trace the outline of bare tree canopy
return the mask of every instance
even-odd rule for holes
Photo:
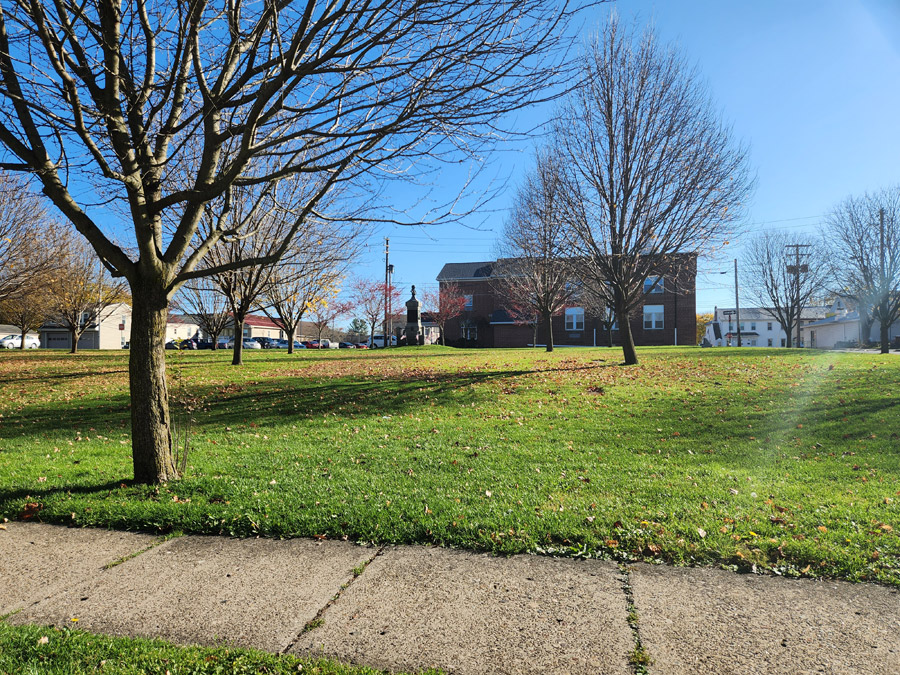
[[[567,224],[564,203],[564,185],[559,156],[547,148],[536,150],[534,167],[517,192],[512,211],[504,226],[500,243],[500,254],[494,274],[498,294],[509,301],[514,310],[526,308],[525,314],[539,316],[548,328],[547,352],[553,352],[552,317],[562,311],[573,298],[576,290],[566,232]]]
[[[900,318],[900,187],[894,187],[860,197],[850,197],[834,208],[827,218],[826,234],[829,244],[829,254],[835,265],[836,291],[854,299],[859,307],[860,320],[868,327],[873,319],[879,321],[881,353],[889,352],[889,327]]]
[[[53,223],[49,219],[44,201],[29,189],[25,180],[18,176],[0,171],[0,303],[22,291],[55,266],[57,253],[54,238],[57,233]]]
[[[30,172],[42,185],[43,191],[91,244],[107,268],[130,282],[134,305],[130,363],[133,460],[137,481],[160,482],[178,476],[171,458],[171,437],[165,379],[164,333],[169,300],[183,282],[203,275],[274,262],[288,249],[291,239],[337,183],[401,174],[416,162],[472,157],[498,137],[501,116],[548,94],[566,75],[559,37],[573,12],[566,0],[435,0],[328,3],[262,3],[89,0],[85,2],[6,2],[0,9],[0,141],[7,151],[2,167]],[[267,186],[276,191],[279,180],[303,173],[316,188],[308,192],[288,233],[264,254],[216,266],[199,264],[220,240],[237,234],[225,224],[200,232],[206,204],[221,199],[226,212],[233,187]],[[103,228],[110,209],[124,209],[134,255],[115,242],[122,233]]]
[[[779,323],[787,335],[786,346],[792,347],[792,336],[798,335],[802,311],[810,305],[812,299],[824,290],[833,268],[821,241],[811,241],[794,233],[765,232],[750,240],[745,248],[741,268],[741,286],[744,296],[757,305],[767,309]]]
[[[626,364],[637,363],[628,317],[643,303],[643,283],[649,276],[675,273],[685,254],[710,250],[732,235],[751,188],[746,149],[736,144],[728,127],[720,119],[696,73],[687,66],[675,50],[659,43],[651,31],[639,37],[625,30],[614,16],[592,43],[582,61],[582,82],[562,109],[554,134],[561,156],[569,191],[568,215],[574,252],[586,279],[596,291],[607,295],[618,319]]]

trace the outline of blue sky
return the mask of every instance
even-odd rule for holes
[[[652,25],[663,40],[676,43],[689,62],[696,64],[724,118],[732,123],[736,136],[749,144],[758,186],[745,212],[748,232],[782,228],[816,237],[822,215],[845,196],[900,183],[900,0],[755,0],[746,3],[721,0],[620,0],[597,8],[585,21],[585,39],[614,10],[624,19]],[[532,143],[506,147],[494,156],[489,172],[508,186],[491,201],[488,212],[472,215],[464,225],[440,225],[428,229],[385,227],[372,234],[358,269],[362,275],[384,278],[383,237],[389,235],[395,284],[425,288],[435,285],[435,277],[444,263],[492,259],[495,242],[516,184],[528,167]],[[740,258],[740,239],[729,246],[718,260],[702,260],[698,284],[697,311],[711,311],[714,305],[733,305],[733,276],[716,274],[733,268],[732,258]],[[457,187],[449,174],[443,188],[451,195]],[[527,125],[533,119],[526,115],[520,122]]]

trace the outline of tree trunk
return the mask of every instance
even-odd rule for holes
[[[553,338],[552,317],[548,312],[543,315],[544,320],[546,323],[548,331],[548,339],[546,347],[546,352],[552,352],[554,348],[553,342]]]
[[[79,336],[75,328],[70,328],[71,342],[71,348],[70,353],[73,354],[77,353],[77,345]]]
[[[27,330],[22,330],[21,335],[21,340],[19,349],[21,350],[25,350],[26,346],[26,342]]]
[[[786,348],[792,348],[792,336],[793,324],[785,330],[787,336],[785,344]]]
[[[606,331],[607,333],[608,347],[612,348],[613,346],[612,331],[612,324],[608,322]]]
[[[539,323],[536,319],[534,323],[533,340],[533,348],[537,348],[538,330]]]
[[[244,320],[242,316],[239,320],[235,317],[234,326],[234,333],[235,331],[232,365],[238,366],[243,365],[242,359],[243,341]]]
[[[889,343],[890,339],[889,335],[890,325],[888,322],[882,321],[880,323],[880,353],[885,354],[889,353]]]
[[[620,336],[622,344],[624,360],[624,365],[637,365],[638,360],[633,338],[629,315],[623,307],[617,307],[616,314],[618,320]]]
[[[168,302],[164,291],[146,287],[152,284],[132,283],[132,325],[129,361],[132,429],[132,449],[135,481],[142,483],[156,484],[177,478],[172,452],[172,444],[165,367],[165,334],[168,311]]]
[[[288,343],[287,352],[289,355],[294,353],[294,341],[295,327],[286,328],[287,336]]]

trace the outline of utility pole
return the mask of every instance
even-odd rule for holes
[[[736,314],[737,328],[737,346],[742,347],[741,327],[740,316],[739,300],[738,277],[738,260],[734,258],[735,293]]]
[[[384,299],[384,323],[383,327],[384,345],[386,349],[389,344],[389,338],[388,334],[389,326],[389,310],[388,306],[389,290],[389,271],[390,267],[389,262],[389,238],[385,237],[385,276]]]
[[[801,265],[801,255],[809,255],[806,253],[801,254],[800,248],[808,248],[812,245],[806,244],[792,244],[786,246],[787,250],[793,248],[795,260],[794,265],[788,265],[787,270],[788,274],[794,274],[795,278],[794,291],[792,301],[796,303],[797,307],[796,312],[797,325],[796,332],[796,345],[799,349],[801,341],[801,330],[802,304],[800,278],[801,273],[807,273],[809,268],[807,264]]]

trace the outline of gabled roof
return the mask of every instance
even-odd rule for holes
[[[252,326],[283,330],[280,322],[276,322],[265,316],[250,314],[252,315],[247,315],[244,321],[245,326]]]
[[[495,261],[490,261],[486,262],[456,263],[446,263],[437,276],[437,281],[453,281],[490,278]]]

